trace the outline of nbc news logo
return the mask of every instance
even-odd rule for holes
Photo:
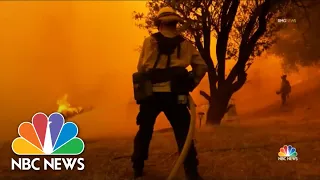
[[[20,156],[17,160],[13,158],[11,160],[11,170],[19,169],[20,170],[46,170],[50,169],[55,170],[60,170],[64,169],[69,170],[76,169],[80,171],[85,169],[84,158],[76,157],[84,151],[84,144],[83,140],[77,137],[78,133],[78,128],[76,124],[72,122],[65,122],[63,115],[59,113],[52,113],[48,118],[45,114],[40,112],[35,114],[32,119],[32,123],[26,122],[21,123],[18,129],[18,133],[20,137],[16,138],[12,143],[12,149],[14,153]],[[37,156],[45,155],[67,156],[74,156],[74,158],[63,158],[59,157],[47,159],[45,158],[32,158],[20,157],[24,155]],[[42,163],[42,166],[38,165]]]
[[[296,19],[289,19],[285,18],[284,18],[277,19],[277,22],[280,23],[296,23]]]
[[[297,161],[298,159],[297,155],[299,154],[296,152],[296,148],[292,147],[294,146],[288,145],[284,145],[280,150],[278,153],[278,160],[281,161]]]

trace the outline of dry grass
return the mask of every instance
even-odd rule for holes
[[[197,132],[196,137],[196,144],[198,151],[200,163],[199,168],[201,173],[205,179],[299,179],[320,179],[320,124],[312,122],[305,124],[289,123],[285,121],[279,125],[274,124],[253,126],[240,126],[236,123],[218,127],[204,128]],[[10,158],[14,156],[10,149],[10,144],[3,144],[2,149],[0,168],[0,179],[60,179],[72,180],[76,179],[99,180],[121,180],[130,179],[132,173],[130,159],[130,155],[132,151],[132,141],[133,137],[122,138],[110,137],[109,139],[93,140],[86,141],[86,149],[84,154],[86,169],[80,172],[76,171],[46,172],[26,172],[10,171]],[[174,138],[171,132],[155,133],[151,144],[150,155],[145,168],[147,173],[146,179],[157,180],[164,180],[169,173],[177,157]],[[286,144],[291,144],[297,149],[299,161],[292,162],[282,162],[277,160],[277,155],[279,148]],[[183,171],[181,170],[177,179],[183,179]]]

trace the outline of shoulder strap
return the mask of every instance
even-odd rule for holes
[[[163,37],[164,39],[164,36],[159,32],[152,34],[151,36],[155,38],[158,43]],[[159,62],[161,54],[159,50],[158,51],[157,58],[154,64],[152,69],[155,69],[157,66]]]
[[[167,55],[168,59],[167,58],[166,68],[169,68],[171,63],[171,55],[177,47],[177,57],[180,58],[181,44],[185,39],[180,35],[170,38],[164,36],[159,32],[152,34],[152,37],[154,37],[158,43],[158,53],[157,58],[153,67],[154,70],[157,66],[159,62],[161,54]]]
[[[181,44],[184,40],[185,41],[184,37],[180,35],[175,37],[175,41],[178,43],[177,48],[177,56],[179,60],[180,58]]]

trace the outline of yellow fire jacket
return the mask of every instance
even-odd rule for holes
[[[179,60],[174,54],[177,54],[177,48],[174,53],[171,57],[171,62],[170,67],[183,67],[187,68],[190,64],[195,75],[195,83],[198,84],[204,76],[207,71],[207,66],[205,62],[197,50],[190,41],[185,40],[181,43],[180,56]],[[153,66],[157,58],[158,51],[157,48],[157,43],[155,39],[151,35],[144,40],[141,53],[139,59],[137,67],[138,72],[144,72],[150,70]],[[153,92],[170,92],[170,83],[168,82],[153,84]],[[172,38],[179,35],[175,32],[163,30],[159,32],[166,37]],[[157,68],[162,68],[163,70],[166,66],[167,56],[161,56]]]

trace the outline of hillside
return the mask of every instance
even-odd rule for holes
[[[232,122],[224,122],[218,127],[206,127],[197,130],[195,139],[200,161],[199,169],[205,180],[218,179],[284,179],[288,180],[295,179],[308,179],[313,180],[320,179],[320,130],[319,112],[320,90],[320,83],[311,79],[294,85],[292,94],[287,107],[281,108],[279,101],[253,112],[240,115],[238,119]],[[85,139],[86,147],[85,152],[80,156],[85,158],[86,169],[80,172],[76,171],[38,172],[19,172],[10,170],[10,157],[19,158],[12,153],[9,142],[3,143],[0,149],[4,152],[0,155],[0,179],[26,179],[69,180],[76,179],[99,180],[126,180],[131,178],[132,173],[130,159],[132,148],[133,134],[129,133],[121,136],[111,135],[107,137]],[[146,165],[146,180],[164,180],[169,173],[177,157],[175,142],[172,132],[155,132],[153,138],[150,150],[150,157]],[[278,161],[278,151],[284,145],[293,145],[298,151],[298,161],[286,162]],[[94,111],[80,116],[93,118],[99,116],[98,111]],[[89,124],[86,129],[93,128],[100,132],[104,127],[97,127]],[[184,179],[182,169],[176,179]],[[75,118],[80,127],[84,125],[86,121],[79,121]]]
[[[318,81],[318,76],[311,79],[299,83],[292,86],[292,92],[288,100],[288,105],[284,107],[281,107],[280,103],[280,98],[275,102],[263,108],[259,109],[255,111],[244,114],[242,118],[249,119],[259,117],[280,117],[282,116],[291,117],[295,119],[299,117],[301,121],[305,121],[319,118],[320,112],[319,113],[320,105],[319,103],[320,99],[320,81]]]

